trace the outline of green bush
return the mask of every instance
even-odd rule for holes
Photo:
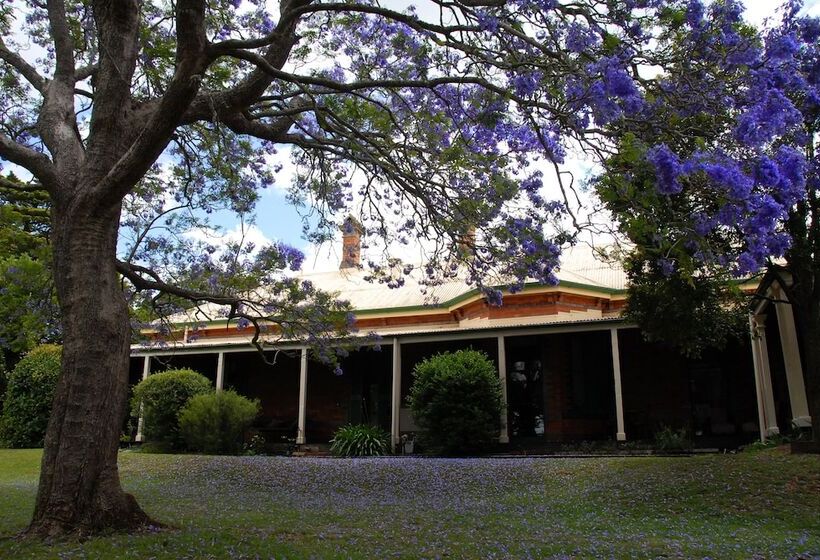
[[[195,395],[179,413],[179,424],[181,435],[190,450],[213,454],[237,454],[242,448],[242,435],[259,413],[259,401],[248,399],[231,390]]]
[[[0,424],[0,443],[8,447],[42,447],[53,399],[60,373],[61,361],[61,347],[54,345],[43,345],[35,348],[20,360],[14,369],[8,374],[7,387]]]
[[[473,350],[461,350],[456,352],[439,354],[417,364],[413,372],[414,381],[410,391],[409,402],[417,424],[421,427],[420,440],[424,448],[435,453],[460,453],[478,451],[497,442],[502,408],[502,391],[498,374],[492,362],[484,353]]]
[[[692,445],[687,435],[686,429],[675,430],[668,426],[663,426],[659,431],[654,434],[655,447],[660,450],[669,451],[678,451],[691,449]]]
[[[388,454],[390,450],[390,434],[378,427],[360,424],[343,426],[336,431],[331,442],[331,452],[338,456],[378,456]]]
[[[143,427],[143,436],[163,448],[182,448],[183,444],[179,429],[178,416],[180,411],[194,396],[211,392],[212,388],[210,381],[202,375],[191,369],[175,369],[150,375],[134,387],[132,401],[132,415],[139,416],[141,406],[144,420]]]
[[[6,394],[7,382],[8,376],[5,358],[3,351],[0,348],[0,413],[2,413],[4,399]]]

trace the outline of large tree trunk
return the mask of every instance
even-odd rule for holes
[[[111,208],[102,215],[92,215],[87,204],[77,202],[77,196],[69,202],[55,201],[53,212],[54,275],[61,310],[64,335],[62,370],[46,435],[40,480],[34,515],[27,533],[45,537],[90,534],[104,530],[130,530],[152,523],[132,496],[123,491],[120,484],[117,461],[120,434],[126,408],[130,335],[127,308],[115,268],[117,234],[120,207]]]
[[[812,429],[814,442],[820,447],[820,303],[814,298],[808,297],[806,301],[793,301],[793,307],[800,345],[802,352],[804,376],[809,412],[812,419]]]

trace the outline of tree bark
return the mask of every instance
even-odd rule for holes
[[[62,315],[64,342],[62,357],[62,370],[45,439],[39,487],[33,519],[27,531],[29,535],[50,538],[71,535],[81,536],[112,530],[134,530],[152,523],[131,495],[124,492],[120,484],[117,463],[120,432],[126,410],[130,336],[127,307],[115,268],[119,206],[106,210],[103,215],[90,215],[87,204],[74,195],[70,201],[56,200],[53,209],[53,237],[55,282]]]
[[[793,308],[803,360],[804,380],[807,396],[808,407],[812,420],[812,432],[815,443],[820,447],[820,302],[811,297],[805,298],[809,301],[800,301],[799,295],[797,301],[793,301]]]

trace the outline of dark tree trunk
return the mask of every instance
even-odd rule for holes
[[[808,407],[812,420],[812,431],[814,441],[820,446],[820,303],[811,297],[808,301],[793,301],[795,320],[802,354],[804,371],[804,379],[807,396]]]
[[[46,435],[40,480],[34,515],[27,533],[43,537],[53,537],[73,534],[81,536],[107,530],[131,530],[152,523],[133,498],[121,489],[117,464],[120,431],[126,408],[130,333],[127,308],[115,267],[119,207],[109,209],[102,215],[91,215],[87,203],[78,202],[76,196],[69,202],[55,201],[53,212],[53,237],[55,281],[62,314],[64,333],[62,370]]]
[[[812,435],[816,444],[820,446],[820,202],[812,186],[814,179],[810,178],[807,184],[807,199],[797,204],[790,214],[786,229],[791,236],[793,245],[786,255],[787,264],[786,269],[791,275],[791,286],[784,282],[784,288],[792,305],[801,353],[808,408],[812,419]],[[815,157],[813,146],[810,142],[806,159],[811,162]]]

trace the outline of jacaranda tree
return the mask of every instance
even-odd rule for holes
[[[618,122],[618,152],[606,161],[607,170],[594,182],[598,192],[635,248],[627,261],[631,279],[629,313],[649,334],[695,352],[705,346],[721,344],[737,327],[738,310],[748,309],[736,281],[768,272],[781,284],[792,306],[799,333],[815,439],[820,435],[820,238],[820,202],[817,197],[820,166],[817,158],[820,100],[820,19],[801,16],[802,2],[786,2],[765,29],[757,30],[743,23],[741,6],[733,2],[713,3],[707,11],[699,1],[691,1],[687,6],[666,11],[660,51],[675,63],[662,66],[666,70],[644,85],[648,103],[643,119]]]
[[[578,145],[603,160],[615,147],[609,127],[642,117],[651,106],[641,72],[644,67],[675,63],[657,51],[662,14],[685,5],[682,1],[431,0],[424,11],[396,11],[394,3],[303,0],[260,1],[148,0],[35,0],[4,3],[0,9],[0,112],[0,157],[31,174],[31,183],[48,191],[52,210],[53,267],[63,325],[63,369],[45,442],[40,484],[30,534],[48,535],[139,527],[151,521],[134,500],[121,490],[116,463],[119,429],[125,408],[130,333],[126,300],[137,293],[171,309],[185,302],[223,306],[228,317],[316,343],[337,327],[344,329],[346,305],[285,274],[299,266],[303,255],[281,243],[251,251],[245,246],[213,247],[176,234],[222,206],[248,216],[261,190],[277,179],[268,156],[278,149],[289,148],[298,170],[292,185],[292,201],[315,209],[310,239],[326,237],[350,213],[360,219],[366,242],[386,248],[422,238],[427,256],[417,273],[431,286],[461,268],[492,303],[499,303],[498,281],[518,290],[526,277],[551,284],[561,247],[544,226],[565,211],[565,200],[549,201],[542,190],[542,173],[559,169],[569,145]],[[367,264],[375,280],[398,286],[414,267],[387,254]],[[657,162],[669,151],[660,146],[651,153]],[[118,234],[124,234],[118,259]]]

